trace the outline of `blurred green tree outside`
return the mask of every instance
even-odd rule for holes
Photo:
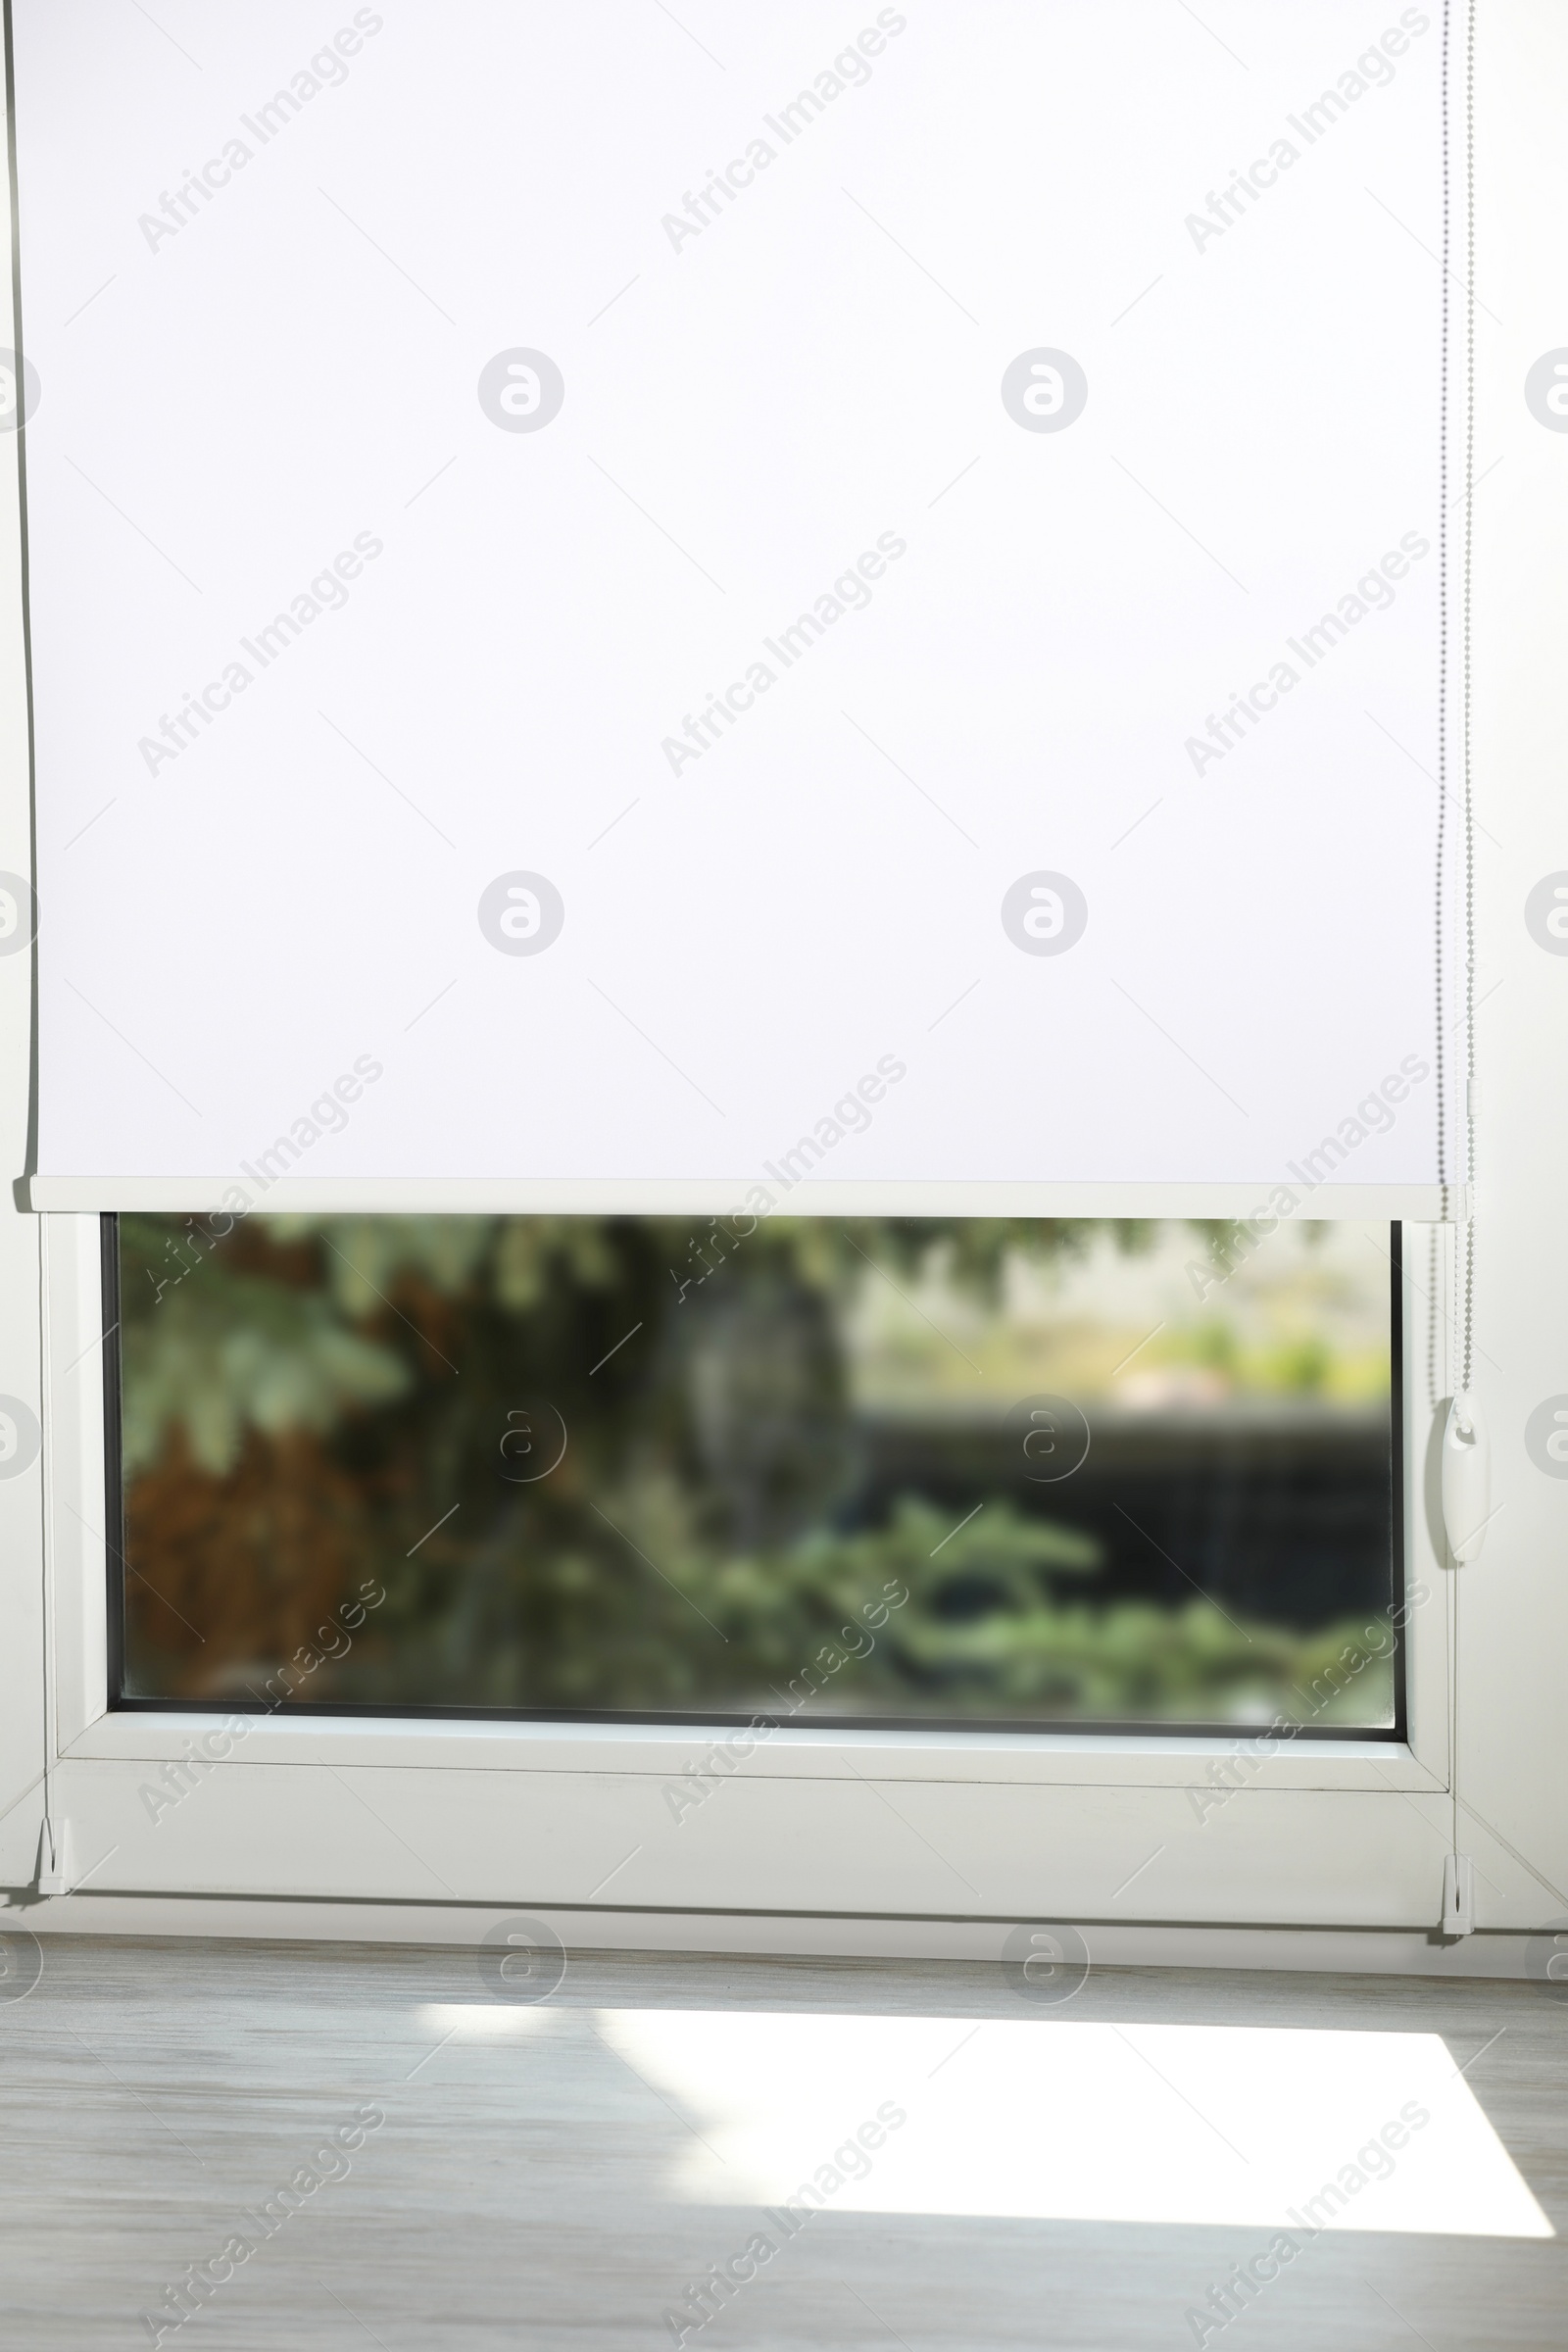
[[[1154,1228],[1085,1221],[887,1219],[616,1219],[590,1217],[252,1215],[222,1235],[201,1219],[125,1214],[120,1221],[128,1696],[245,1699],[368,1580],[387,1595],[339,1656],[306,1670],[300,1700],[559,1711],[792,1712],[817,1659],[827,1713],[1071,1720],[1382,1720],[1389,1694],[1387,1662],[1370,1660],[1326,1706],[1309,1694],[1366,1618],[1302,1631],[1236,1619],[1197,1592],[1180,1607],[1096,1596],[1102,1545],[1000,1489],[958,1529],[919,1494],[899,1494],[870,1525],[851,1510],[860,1467],[845,1315],[875,1280],[909,1301],[934,1263],[951,1289],[993,1303],[1020,1266],[1069,1266],[1096,1247],[1147,1251]],[[1309,1331],[1276,1351],[1261,1378],[1312,1396],[1331,1369],[1324,1342]],[[1216,1312],[1193,1338],[1193,1360],[1222,1367],[1236,1355],[1236,1335]],[[546,1475],[526,1475],[543,1452],[558,1416],[565,1450]],[[888,1612],[868,1644],[846,1635],[877,1601]]]

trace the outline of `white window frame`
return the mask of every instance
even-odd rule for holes
[[[1420,1385],[1428,1344],[1425,1235],[1438,1232],[1446,1282],[1452,1280],[1452,1229],[1406,1228],[1415,1260],[1403,1277],[1407,1360],[1418,1372],[1405,1386],[1409,1586],[1427,1592],[1406,1626],[1407,1739],[1287,1742],[1264,1754],[1251,1736],[848,1730],[788,1725],[759,1743],[702,1805],[676,1813],[663,1791],[710,1749],[736,1742],[734,1727],[268,1715],[234,1740],[227,1711],[121,1712],[109,1708],[100,1227],[96,1216],[50,1213],[37,1220],[44,1348],[44,1651],[53,1657],[51,1814],[70,1823],[70,1874],[107,1892],[499,1904],[586,1912],[615,1871],[612,1908],[926,1916],[1115,1918],[1119,1886],[1145,1864],[1125,1918],[1409,1928],[1435,1923],[1446,1847],[1451,1580],[1434,1549],[1421,1494],[1431,1416]],[[221,1760],[196,1766],[191,1790],[172,1805],[160,1771],[195,1750]],[[1238,1793],[1213,1803],[1212,1764],[1236,1774]]]
[[[47,1805],[65,1893],[22,1913],[38,1925],[262,1930],[286,1918],[290,1933],[466,1934],[484,1911],[516,1906],[572,1924],[576,1940],[772,1949],[932,1949],[931,1936],[1020,1919],[1077,1920],[1096,1938],[1279,1929],[1301,1963],[1353,1948],[1324,1931],[1367,1932],[1356,1965],[1416,1966],[1440,1923],[1445,1858],[1454,1845],[1475,1864],[1476,1943],[1518,1954],[1517,1936],[1568,1917],[1568,1482],[1543,1477],[1524,1447],[1529,1413],[1568,1384],[1568,1095],[1556,1077],[1568,1029],[1568,960],[1542,954],[1521,922],[1523,898],[1542,874],[1568,866],[1556,747],[1568,738],[1568,586],[1556,552],[1568,539],[1568,440],[1540,430],[1518,394],[1527,366],[1565,337],[1555,223],[1568,216],[1568,19],[1540,0],[1482,0],[1479,274],[1498,319],[1478,353],[1475,748],[1479,812],[1488,831],[1478,858],[1477,1384],[1492,1431],[1494,1518],[1480,1561],[1454,1569],[1437,1535],[1434,1427],[1423,1381],[1429,1337],[1450,1391],[1454,1229],[1439,1228],[1439,1299],[1428,1303],[1422,1227],[1405,1227],[1407,1569],[1433,1595],[1410,1619],[1408,1740],[1300,1743],[1240,1767],[1246,1739],[785,1729],[758,1747],[710,1798],[676,1824],[661,1792],[709,1743],[700,1728],[312,1717],[265,1720],[155,1822],[141,1791],[224,1719],[107,1708],[97,1220],[29,1208],[24,1180],[0,1201],[0,1394],[25,1402],[45,1431],[37,1464],[0,1484],[0,1883],[16,1903],[37,1883]],[[0,869],[30,871],[29,761],[17,475],[0,466]],[[34,1047],[28,958],[0,956],[0,1136],[14,1177],[29,1166]],[[1229,1762],[1243,1773],[1236,1794],[1200,1820],[1189,1791]]]

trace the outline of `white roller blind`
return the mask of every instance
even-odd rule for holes
[[[1444,20],[1440,6],[1168,0],[791,0],[470,1],[367,8],[15,0],[22,342],[40,914],[38,1202],[199,1205],[224,1196],[422,1205],[819,1206],[1247,1206],[1292,1185],[1315,1212],[1435,1209],[1440,1013],[1435,960],[1444,480]]]

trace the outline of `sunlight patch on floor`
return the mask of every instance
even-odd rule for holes
[[[420,2028],[463,2041],[568,2040],[591,2030],[686,2119],[693,2136],[661,2188],[686,2201],[776,2207],[791,2199],[832,2211],[1547,2237],[1554,2233],[1444,2041],[1438,2034],[1205,2026],[674,2010],[566,2010],[453,2003],[420,2009]],[[649,2095],[628,2080],[628,2102]]]

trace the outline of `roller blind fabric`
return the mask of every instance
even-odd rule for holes
[[[1019,1206],[1301,1200],[1433,1213],[1440,1075],[1435,909],[1445,529],[1445,28],[1442,8],[1219,0],[1200,18],[1169,0],[654,0],[234,10],[15,0],[22,355],[12,372],[24,463],[38,850],[38,1202],[44,1206],[356,1200],[366,1205]]]

